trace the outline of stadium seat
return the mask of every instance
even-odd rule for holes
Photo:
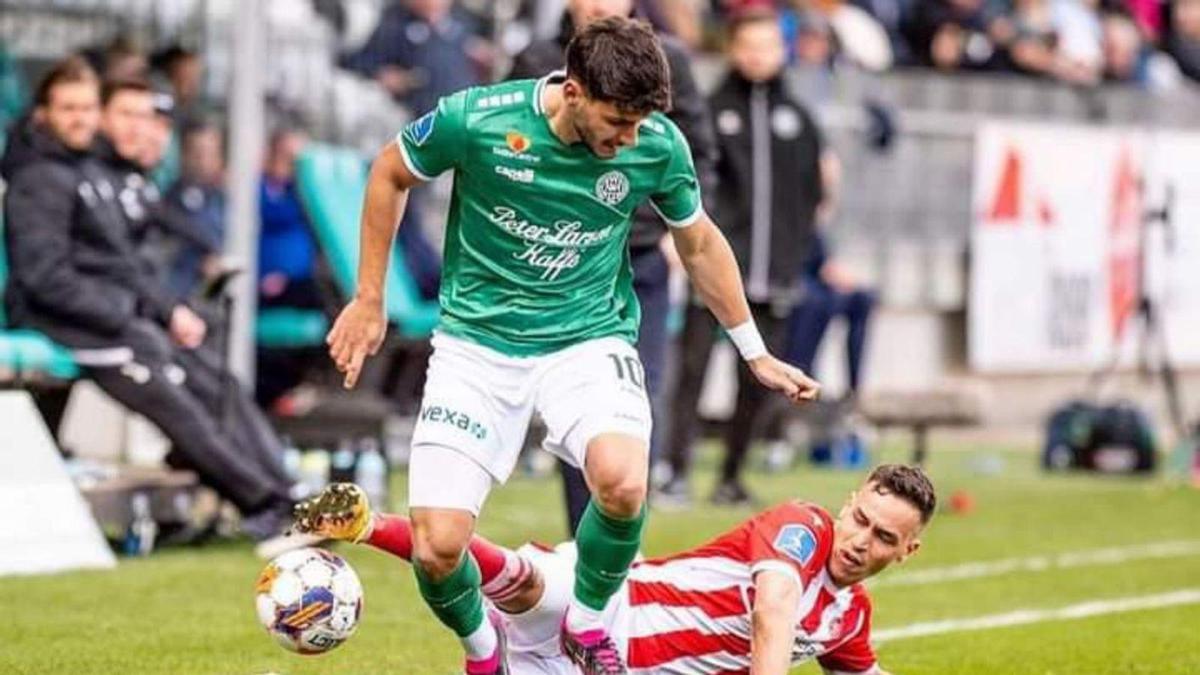
[[[327,260],[336,284],[346,298],[354,293],[359,250],[359,234],[362,199],[367,183],[368,165],[363,156],[353,149],[313,143],[307,148],[298,161],[297,179],[300,195]],[[398,335],[408,339],[425,339],[431,334],[438,321],[438,304],[420,298],[416,283],[398,249],[393,254],[386,285],[386,312]]]
[[[320,311],[281,307],[261,309],[258,314],[256,325],[256,342],[259,347],[285,349],[311,347],[322,345],[329,326],[328,318]]]

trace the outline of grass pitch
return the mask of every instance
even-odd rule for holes
[[[1038,611],[1081,605],[1104,611],[1113,600],[1200,590],[1200,492],[1157,480],[1042,475],[1032,453],[1015,448],[935,446],[929,466],[944,504],[954,490],[968,490],[976,502],[972,514],[938,513],[926,534],[924,548],[908,565],[886,572],[873,589],[876,630],[901,629],[918,623],[1003,615],[1026,609],[1033,623],[969,631],[952,622],[940,634],[889,640],[880,645],[881,664],[893,673],[936,674],[1200,673],[1200,604],[1184,604],[1065,620],[1037,620]],[[251,587],[261,566],[246,543],[225,543],[201,549],[163,551],[147,559],[123,559],[117,571],[0,579],[0,606],[7,610],[0,632],[0,673],[114,673],[447,674],[460,667],[457,645],[422,605],[407,565],[372,550],[338,547],[360,574],[366,589],[366,610],[358,634],[338,650],[316,658],[284,653],[256,624]],[[517,545],[530,538],[553,543],[565,538],[558,480],[516,479],[490,497],[481,531],[504,545]],[[752,513],[699,506],[685,513],[652,513],[644,550],[650,555],[674,552],[707,539]],[[751,474],[749,484],[761,497],[776,501],[800,495],[835,510],[861,474],[803,467],[782,475]],[[1002,458],[1004,470],[989,476],[973,472],[974,460],[984,454]],[[919,571],[939,568],[967,575],[962,579],[920,578]],[[713,474],[703,468],[697,479],[697,496],[706,496]],[[821,672],[811,663],[794,672],[811,675]],[[403,477],[397,477],[397,503],[403,503]],[[884,458],[899,459],[903,454],[893,449]],[[992,563],[971,569],[963,564]]]

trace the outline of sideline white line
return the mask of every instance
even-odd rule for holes
[[[916,623],[895,628],[875,631],[871,639],[875,643],[958,632],[973,631],[1053,621],[1068,620],[1101,615],[1200,603],[1200,587],[1153,595],[1137,596],[1087,602],[1059,608],[1041,610],[1029,609],[970,618]]]
[[[903,572],[895,572],[868,584],[870,588],[921,585],[994,576],[1017,572],[1035,572],[1095,565],[1112,565],[1135,560],[1155,559],[1200,555],[1200,540],[1181,540],[1156,543],[1068,552],[1056,555],[1038,556],[975,562]]]

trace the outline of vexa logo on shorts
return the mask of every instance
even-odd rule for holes
[[[466,432],[478,440],[484,440],[487,436],[487,429],[480,423],[471,419],[467,414],[438,405],[431,405],[422,408],[419,420],[450,425]]]
[[[558,220],[551,226],[538,225],[520,217],[512,208],[496,206],[488,216],[492,223],[500,227],[509,234],[524,240],[525,249],[519,253],[515,253],[514,257],[542,271],[541,281],[554,281],[563,271],[577,267],[582,259],[580,249],[607,243],[613,233],[614,227],[610,225],[595,231],[586,231],[581,221]]]

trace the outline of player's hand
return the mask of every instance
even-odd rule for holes
[[[376,354],[382,345],[386,330],[386,321],[382,302],[355,298],[341,312],[326,339],[331,357],[334,361],[339,371],[345,374],[344,387],[350,389],[356,385],[366,357]]]
[[[178,345],[188,349],[195,349],[203,343],[207,329],[205,322],[186,305],[176,305],[172,311],[168,328],[169,335]]]
[[[764,355],[747,363],[755,376],[763,386],[783,394],[796,404],[814,400],[819,396],[820,384],[805,374],[802,370],[784,362],[770,355]]]

